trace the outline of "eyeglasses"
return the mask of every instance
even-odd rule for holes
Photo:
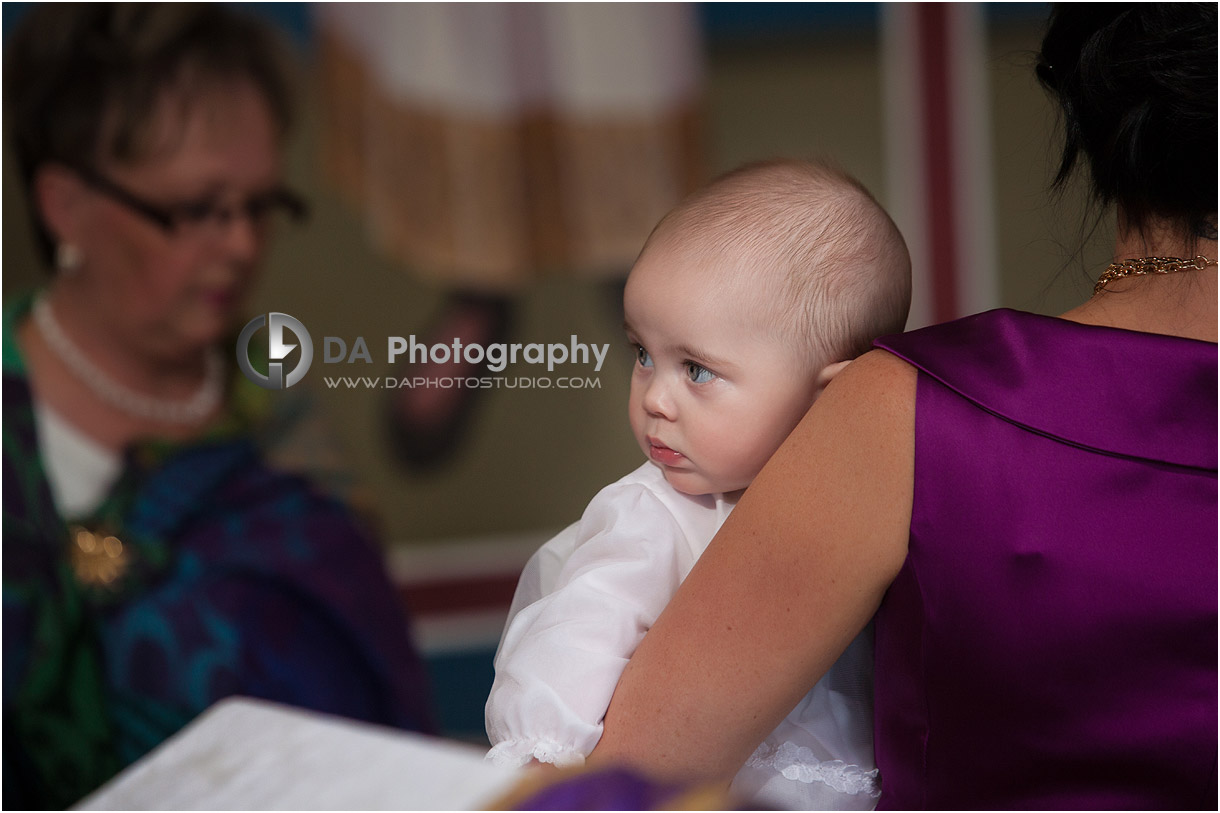
[[[129,209],[172,236],[201,236],[205,234],[222,235],[234,219],[244,214],[256,227],[264,225],[273,215],[284,214],[296,223],[308,218],[308,205],[302,197],[285,187],[277,187],[252,197],[237,205],[225,205],[212,198],[208,198],[167,205],[156,204],[134,193],[88,166],[72,166],[71,170],[90,187]]]

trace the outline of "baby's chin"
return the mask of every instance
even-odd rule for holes
[[[739,494],[746,486],[732,483],[723,483],[714,479],[710,479],[701,473],[675,470],[661,466],[665,479],[673,488],[681,493],[694,497],[718,494]]]

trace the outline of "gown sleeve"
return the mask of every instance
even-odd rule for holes
[[[644,635],[665,606],[696,559],[677,520],[656,495],[640,484],[613,484],[597,494],[580,520],[543,546],[525,566],[495,661],[495,678],[486,708],[486,729],[493,746],[487,758],[500,765],[521,766],[533,759],[563,767],[581,764],[601,737],[602,721],[621,672]]]

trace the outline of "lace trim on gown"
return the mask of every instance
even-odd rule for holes
[[[787,779],[804,783],[823,782],[838,792],[853,795],[862,793],[875,798],[880,796],[879,773],[878,769],[865,770],[859,766],[839,760],[819,761],[809,748],[785,742],[778,746],[764,742],[745,763],[748,767],[773,769]]]
[[[585,755],[576,748],[547,739],[524,738],[501,742],[490,749],[485,758],[500,767],[523,767],[533,759],[545,763],[549,763],[561,768],[584,765]]]

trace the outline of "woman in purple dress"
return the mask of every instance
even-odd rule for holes
[[[1116,209],[1118,242],[1090,300],[1056,319],[1002,309],[885,340],[842,373],[762,472],[634,656],[618,685],[595,758],[626,761],[660,777],[688,779],[728,776],[872,617],[876,617],[875,747],[886,808],[1213,808],[1217,792],[1217,348],[1216,200],[1217,24],[1215,4],[1068,5],[1055,8],[1043,46],[1037,74],[1061,106],[1067,139],[1059,181],[1079,165],[1088,169],[1096,199]]]

